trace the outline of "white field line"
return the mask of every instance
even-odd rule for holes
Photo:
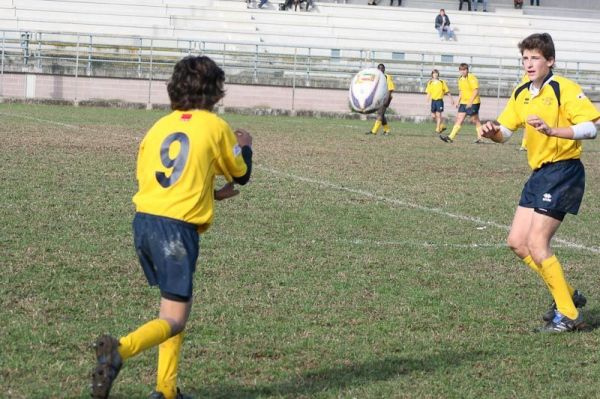
[[[49,120],[35,117],[32,116],[16,114],[0,112],[0,115],[10,117],[26,119],[31,120],[38,122],[42,122],[55,125],[81,130],[87,130],[82,127],[75,125],[68,124],[56,121]]]
[[[325,187],[335,190],[356,194],[381,202],[388,203],[397,206],[415,209],[428,213],[436,214],[446,217],[485,226],[495,227],[501,230],[507,231],[511,228],[506,225],[491,221],[485,220],[475,217],[448,212],[442,209],[423,206],[418,204],[387,197],[364,190],[347,187],[334,183],[323,180],[294,175],[289,173],[258,165],[255,168],[272,174],[281,176],[285,178]],[[555,237],[553,241],[565,247],[579,249],[596,254],[600,254],[600,248],[588,246]]]

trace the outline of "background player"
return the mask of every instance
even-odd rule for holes
[[[385,64],[379,64],[377,68],[383,73],[386,78],[387,86],[388,90],[386,99],[381,107],[377,112],[377,117],[374,125],[371,130],[366,133],[368,135],[376,135],[380,127],[383,126],[383,132],[384,136],[389,135],[390,131],[389,125],[386,116],[385,118],[385,113],[389,106],[391,102],[392,98],[392,94],[395,89],[395,85],[393,79],[390,75],[385,73]]]
[[[466,63],[462,63],[459,67],[460,76],[458,80],[459,94],[459,98],[458,111],[454,126],[449,136],[441,135],[440,138],[447,143],[452,143],[461,128],[466,116],[470,117],[472,123],[476,125],[477,138],[474,143],[482,143],[480,132],[481,123],[479,117],[480,102],[479,89],[479,83],[477,77],[473,74],[469,72],[469,68]]]
[[[431,73],[432,78],[428,81],[426,89],[428,103],[430,102],[432,118],[436,121],[436,133],[441,134],[446,129],[446,125],[443,122],[444,103],[443,98],[447,93],[454,107],[455,103],[445,81],[439,79],[439,72],[437,69],[433,69]]]

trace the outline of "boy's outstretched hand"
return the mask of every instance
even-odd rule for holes
[[[500,126],[495,123],[493,122],[495,121],[487,121],[482,124],[481,129],[481,135],[486,138],[491,138],[495,137],[498,132],[500,132]]]
[[[214,196],[215,200],[219,201],[233,197],[239,194],[239,190],[236,190],[233,183],[226,183],[223,187],[218,190],[214,190]]]
[[[243,129],[236,129],[235,132],[234,132],[237,138],[238,144],[241,147],[248,146],[252,147],[252,137],[249,132]]]

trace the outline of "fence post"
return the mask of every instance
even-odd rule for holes
[[[259,48],[258,50],[259,45],[255,45],[255,51],[254,64],[253,79],[254,83],[257,83],[258,81],[257,66],[258,68],[258,56]]]
[[[311,84],[310,76],[311,70],[311,48],[308,48],[307,65],[306,82],[306,86],[310,86]]]
[[[76,54],[75,73],[75,83],[74,81],[75,91],[74,106],[78,106],[79,105],[78,94],[78,78],[79,58],[80,40],[80,36],[78,33],[77,38]]]
[[[1,77],[0,82],[0,102],[4,95],[3,91],[4,87],[4,69],[5,49],[5,45],[6,41],[5,39],[6,33],[7,32],[3,31],[2,43],[1,60],[0,73]]]
[[[295,47],[294,52],[294,64],[293,68],[292,87],[292,94],[291,111],[290,115],[294,116],[296,115],[295,106],[295,97],[296,79],[296,75],[297,55],[297,47]]]
[[[496,111],[496,115],[500,115],[500,90],[501,86],[502,68],[502,60],[500,57],[498,60],[498,72],[497,77],[498,75],[497,90],[497,98]]]
[[[149,74],[148,95],[148,99],[146,107],[147,110],[152,109],[152,93],[153,71],[153,39],[150,39],[150,69]]]

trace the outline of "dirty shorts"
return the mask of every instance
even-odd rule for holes
[[[193,289],[193,277],[199,252],[199,235],[195,225],[171,218],[156,216],[137,212],[133,220],[133,231],[135,248],[141,265],[148,282],[152,286],[158,285],[164,297],[174,296],[183,300],[191,298]]]

